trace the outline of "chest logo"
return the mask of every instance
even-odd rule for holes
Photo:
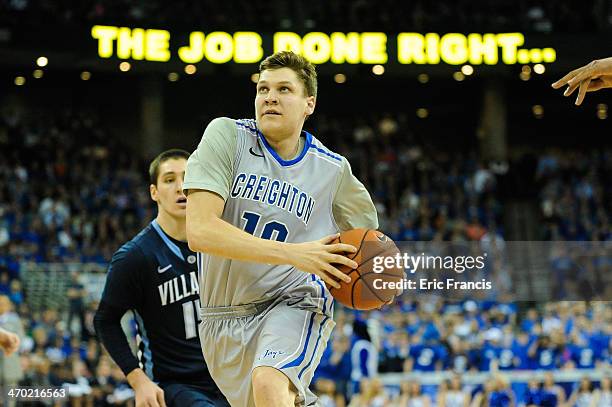
[[[163,273],[172,267],[172,264],[170,264],[162,268],[161,266],[158,266],[157,271],[160,275],[161,274]]]
[[[264,155],[262,154],[258,154],[254,151],[252,147],[250,147],[249,150],[250,153],[255,156],[260,157],[264,157]]]
[[[191,264],[195,263],[196,261],[196,257],[193,255],[189,255],[187,258],[188,263]]]

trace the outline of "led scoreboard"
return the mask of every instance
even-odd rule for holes
[[[392,60],[400,64],[434,65],[438,64],[459,65],[463,64],[482,65],[541,63],[553,63],[556,58],[555,48],[524,48],[525,36],[521,33],[472,33],[468,34],[454,33],[439,34],[435,33],[401,33],[392,36],[381,32],[334,32],[329,34],[321,32],[310,32],[303,35],[292,32],[277,32],[272,34],[271,49],[267,50],[262,35],[256,32],[242,31],[231,33],[220,31],[206,33],[198,31],[191,32],[185,44],[172,44],[171,32],[165,30],[95,25],[91,30],[91,36],[97,43],[98,57],[165,62],[170,61],[174,53],[182,62],[191,64],[207,61],[214,64],[234,63],[241,64],[251,64],[259,62],[266,54],[283,50],[290,50],[303,55],[315,64],[384,64]],[[390,47],[390,40],[395,44]]]

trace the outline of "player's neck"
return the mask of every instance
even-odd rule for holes
[[[301,152],[303,145],[301,139],[302,139],[298,133],[297,137],[294,136],[277,141],[266,139],[270,145],[283,160],[289,160],[293,159],[298,156]]]
[[[167,235],[176,240],[185,242],[187,241],[186,234],[186,222],[185,218],[177,218],[169,215],[169,214],[160,211],[156,219],[157,222],[162,229]]]

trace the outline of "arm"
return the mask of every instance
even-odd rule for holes
[[[208,191],[196,190],[189,193],[187,201],[187,217],[186,228],[188,243],[191,250],[242,261],[246,261],[273,264],[289,264],[301,271],[318,275],[328,284],[337,288],[341,285],[334,280],[334,277],[350,283],[350,278],[331,264],[334,263],[343,264],[351,268],[357,268],[357,263],[340,254],[345,252],[354,253],[357,249],[347,244],[330,244],[338,235],[327,236],[317,241],[302,243],[287,243],[258,238],[236,227],[221,219],[224,203],[223,198],[216,194]]]
[[[106,280],[105,286],[99,306],[94,318],[94,326],[100,341],[106,349],[111,357],[123,372],[135,393],[136,407],[165,407],[164,393],[144,372],[139,366],[139,362],[132,353],[125,334],[121,326],[121,319],[128,310],[136,308],[142,301],[143,292],[141,283],[139,281],[139,271],[150,269],[145,257],[141,250],[134,246],[127,249],[125,245],[112,258]]]
[[[437,400],[437,407],[445,407],[446,403],[446,391],[442,391],[440,392],[439,392]]]
[[[342,159],[342,168],[332,206],[333,215],[336,222],[340,229],[344,231],[356,228],[361,228],[378,229],[378,221],[377,212],[369,193],[364,186],[352,173],[350,165],[344,156]],[[350,199],[345,198],[350,197]]]
[[[132,353],[125,335],[121,326],[121,319],[127,310],[115,307],[103,301],[102,300],[94,318],[94,325],[98,336],[101,342],[108,352],[111,357],[124,373],[130,385],[135,391],[136,406],[144,406],[165,407],[164,395],[163,390],[154,383],[150,379],[139,366],[138,360]]]
[[[568,73],[564,77],[552,84],[553,89],[558,89],[567,84],[568,86],[564,93],[564,96],[570,96],[579,87],[579,92],[575,104],[580,106],[587,92],[596,91],[600,89],[612,87],[612,57],[603,59],[595,60],[584,66],[576,69]]]

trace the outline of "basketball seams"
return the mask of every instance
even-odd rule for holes
[[[361,236],[360,241],[360,245],[356,252],[352,254],[352,257],[348,256],[345,257],[347,257],[352,260],[353,260],[356,255],[360,252],[364,242],[365,238],[371,229],[366,229],[363,235]],[[339,239],[339,243],[343,243],[341,237],[342,239],[342,235],[340,235],[338,239]]]
[[[365,259],[360,259],[358,267],[353,269],[340,265],[339,269],[349,270],[344,274],[352,278],[351,284],[341,283],[341,289],[331,288],[330,293],[340,301],[353,309],[364,310],[379,308],[390,302],[395,295],[395,290],[383,290],[379,294],[372,284],[370,274],[376,274],[387,280],[401,279],[401,273],[399,268],[390,272],[374,273],[372,263],[376,257],[392,256],[398,253],[398,249],[395,244],[391,245],[385,245],[375,248],[381,251]],[[369,240],[368,235],[371,231],[377,234],[377,231],[372,229],[364,229],[355,236],[355,230],[343,232],[338,238],[338,242],[346,244],[347,240],[353,242],[359,241],[359,245],[355,253],[345,256],[353,260],[363,255],[364,246],[364,242],[375,242],[380,241],[373,238]],[[387,291],[389,292],[390,298],[384,298]],[[391,239],[386,243],[394,243]],[[357,272],[357,276],[353,276],[354,272]],[[371,295],[371,299],[365,298]],[[362,291],[367,288],[368,291]],[[356,298],[358,294],[360,298]]]

